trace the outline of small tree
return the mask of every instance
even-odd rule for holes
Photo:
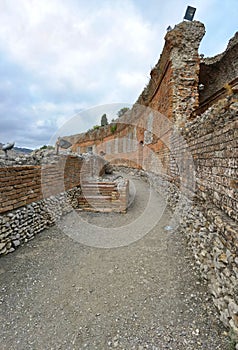
[[[117,114],[118,116],[119,117],[120,117],[126,113],[126,112],[130,110],[130,108],[126,107],[124,107],[120,109]]]
[[[105,126],[108,125],[108,122],[106,114],[103,114],[101,118],[101,126]]]

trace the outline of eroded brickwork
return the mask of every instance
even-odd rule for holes
[[[32,202],[41,200],[41,199],[50,197],[51,195],[55,195],[80,185],[81,168],[84,161],[78,157],[60,157],[56,163],[39,166],[30,165],[26,166],[18,166],[4,167],[0,169],[0,213],[15,209]]]
[[[54,224],[65,214],[74,209],[82,210],[108,212],[115,212],[126,213],[128,202],[128,181],[110,182],[105,183],[95,181],[99,176],[104,175],[107,163],[100,157],[87,155],[87,157],[71,156],[62,156],[53,156],[53,160],[41,165],[7,166],[0,168],[0,173],[1,177],[0,186],[0,255],[12,252],[20,245],[27,242],[44,229]]]
[[[231,41],[226,52],[213,59],[204,59],[200,65],[198,46],[204,34],[204,26],[198,22],[183,22],[166,35],[164,48],[158,63],[151,72],[151,80],[130,112],[130,117],[117,124],[117,130],[113,135],[110,131],[110,126],[101,130],[99,139],[96,132],[78,136],[75,147],[82,147],[86,142],[95,147],[95,152],[105,151],[105,158],[116,164],[141,169],[161,195],[166,196],[174,214],[174,222],[180,223],[181,230],[187,235],[189,243],[202,274],[208,281],[216,304],[220,312],[222,321],[238,335],[238,301],[237,297],[238,283],[238,251],[237,214],[238,205],[237,188],[237,174],[238,98],[236,85],[226,86],[221,94],[218,90],[216,98],[209,100],[214,93],[229,81],[238,79],[237,64],[237,34]],[[198,83],[204,83],[204,90],[198,90]],[[205,106],[199,105],[199,93],[201,103],[208,99]],[[132,152],[131,143],[132,138],[135,146]],[[132,127],[136,129],[132,137],[131,131]],[[110,139],[110,147],[105,146]]]
[[[151,80],[137,101],[140,104],[151,107],[160,112],[169,118],[173,118],[175,125],[182,126],[190,114],[198,107],[199,103],[198,83],[199,79],[199,68],[200,60],[198,54],[198,48],[201,40],[205,33],[204,25],[199,22],[183,22],[176,25],[174,29],[166,34],[165,39],[165,45],[160,60],[151,72]]]
[[[200,83],[204,85],[204,89],[200,91],[200,103],[202,104],[208,100],[217,92],[223,88],[225,84],[228,84],[234,80],[234,78],[238,77],[238,32],[230,41],[225,52],[212,58],[208,58],[204,59],[200,66],[200,70],[199,79]]]

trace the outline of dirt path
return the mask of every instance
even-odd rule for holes
[[[152,194],[151,207],[159,207],[158,217],[163,214],[151,231],[140,237],[140,227],[146,230],[154,219],[150,206],[145,219],[142,215],[148,203],[149,188],[146,183],[134,177],[133,182],[136,193],[135,200],[127,214],[104,214],[82,213],[80,221],[78,214],[72,213],[63,218],[60,224],[63,231],[56,226],[43,232],[30,242],[13,253],[0,259],[0,323],[0,350],[55,349],[131,349],[216,350],[230,350],[231,345],[223,327],[218,320],[216,311],[211,301],[206,285],[201,281],[190,254],[187,250],[184,237],[179,232],[167,231],[163,228],[168,224],[170,215],[162,199],[156,194]],[[125,232],[129,225],[143,217],[132,233],[131,244],[123,246],[123,241],[117,239],[118,231],[112,228],[124,226]],[[122,245],[116,248],[99,248],[79,243],[87,239],[87,230],[93,223],[94,227],[89,243],[95,238],[95,224],[102,239],[95,245],[106,244],[114,246]],[[109,227],[113,233],[109,241],[105,241],[102,234]]]

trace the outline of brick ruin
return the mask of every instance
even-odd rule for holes
[[[73,144],[73,151],[83,154],[89,147],[96,154],[105,153],[105,159],[116,165],[139,169],[150,180],[153,185],[167,200],[182,231],[188,238],[188,243],[200,268],[202,276],[207,279],[216,305],[220,313],[221,320],[238,335],[238,248],[237,217],[238,201],[237,192],[238,184],[237,180],[238,92],[238,37],[237,33],[230,41],[225,52],[212,58],[204,58],[198,54],[199,45],[205,33],[204,25],[198,21],[190,22],[183,21],[166,34],[164,48],[159,60],[150,73],[151,77],[150,81],[130,111],[115,121],[116,131],[109,125],[94,131],[67,137]]]
[[[6,162],[13,164],[0,167],[0,255],[4,255],[12,252],[19,246],[34,238],[34,236],[46,228],[53,225],[65,214],[74,209],[80,211],[84,210],[98,212],[116,212],[123,213],[127,211],[128,191],[128,181],[124,179],[113,180],[113,178],[103,178],[107,169],[107,162],[100,157],[92,155],[83,156],[71,155],[61,155],[57,156],[53,154],[47,158],[41,160],[40,164],[29,164],[32,163],[39,163],[28,157],[28,165],[22,165],[13,160]]]
[[[46,227],[55,223],[60,216],[76,207],[88,209],[89,204],[81,194],[82,159],[81,154],[91,150],[98,155],[103,153],[105,159],[115,165],[138,169],[167,200],[173,213],[174,223],[178,222],[182,231],[188,238],[188,243],[200,268],[202,276],[207,279],[222,321],[238,335],[238,249],[237,216],[238,201],[237,194],[237,164],[238,66],[237,62],[238,34],[231,39],[225,52],[213,58],[201,58],[198,53],[199,44],[205,33],[204,25],[198,21],[190,22],[183,21],[166,34],[164,48],[159,61],[152,70],[150,81],[130,111],[113,123],[117,126],[113,130],[110,125],[83,134],[66,137],[73,144],[72,149],[78,156],[61,157],[53,164],[40,165],[8,166],[0,167],[1,181],[0,253],[12,252],[19,244],[30,239]],[[123,190],[119,195],[116,184],[102,182],[98,188],[99,193],[107,198],[101,205],[97,202],[97,196],[92,196],[91,201],[105,211],[105,202],[110,204],[117,211],[126,211],[128,183],[124,184]],[[86,174],[93,172],[93,167],[86,168]],[[87,186],[89,195],[94,184]]]

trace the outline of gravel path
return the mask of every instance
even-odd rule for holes
[[[170,214],[161,198],[153,192],[152,207],[159,207],[158,218],[164,212],[157,224],[143,237],[137,236],[137,232],[132,232],[132,243],[123,247],[123,242],[119,241],[120,247],[108,249],[89,246],[79,243],[86,238],[87,222],[96,225],[100,234],[104,229],[125,226],[126,231],[128,226],[141,218],[147,204],[150,193],[148,184],[133,176],[131,182],[134,186],[136,193],[135,199],[127,214],[107,214],[85,213],[71,213],[64,217],[60,224],[61,229],[56,226],[44,231],[33,240],[13,253],[0,259],[0,323],[0,350],[83,349],[141,349],[161,350],[165,349],[182,350],[232,350],[231,345],[225,329],[218,320],[217,312],[211,301],[206,285],[200,278],[183,236],[177,231],[167,231],[163,228],[169,223]],[[118,230],[115,230],[110,243],[116,247]],[[143,225],[149,225],[154,218],[148,214],[148,223],[143,217]],[[155,212],[149,208],[149,213]]]

